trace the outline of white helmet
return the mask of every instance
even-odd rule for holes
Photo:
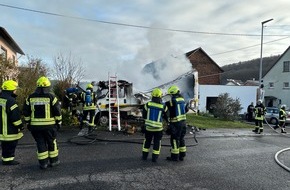
[[[286,109],[286,105],[284,104],[279,107],[282,109]]]

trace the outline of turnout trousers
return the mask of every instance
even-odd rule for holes
[[[37,157],[39,161],[40,165],[44,165],[49,163],[52,164],[57,162],[58,160],[58,148],[56,140],[57,133],[55,127],[47,127],[37,126],[33,126],[33,128],[31,131],[31,133],[37,144]]]
[[[172,122],[170,123],[171,135],[170,141],[171,145],[171,159],[174,160],[183,160],[183,159],[186,155],[186,147],[184,138],[186,133],[186,122],[184,121],[181,121],[177,122]]]
[[[142,149],[143,157],[142,155],[143,160],[146,160],[148,156],[149,153],[152,140],[153,140],[152,160],[152,161],[156,161],[160,153],[161,147],[161,140],[163,135],[163,131],[148,131],[146,130],[145,134],[145,138],[143,143],[143,147]]]
[[[82,129],[84,124],[86,124],[90,127],[88,128],[91,128],[95,126],[94,122],[95,114],[95,110],[83,110],[83,117],[81,125],[81,129]],[[87,118],[89,115],[89,120],[87,120]]]
[[[2,162],[9,162],[14,160],[15,154],[15,150],[18,143],[18,140],[13,140],[15,141],[1,141],[2,155]]]
[[[263,131],[263,119],[256,119],[255,122],[255,127],[254,132],[262,133]]]

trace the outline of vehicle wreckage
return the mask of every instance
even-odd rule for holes
[[[108,126],[110,121],[110,106],[118,104],[119,110],[119,115],[121,122],[125,123],[131,120],[142,120],[142,109],[145,103],[151,100],[151,93],[154,88],[159,88],[163,91],[164,95],[162,98],[164,102],[170,100],[170,96],[165,93],[170,86],[175,85],[179,87],[181,93],[190,109],[196,112],[198,109],[198,72],[195,70],[191,70],[173,80],[150,89],[143,92],[133,92],[133,84],[125,80],[119,80],[114,83],[110,80],[106,81],[100,81],[96,83],[91,83],[98,88],[95,93],[96,94],[97,104],[95,119],[95,124],[102,126]],[[110,97],[112,97],[113,89],[118,89],[117,96],[118,94],[118,101],[113,103],[110,101]],[[118,88],[115,86],[118,85]]]

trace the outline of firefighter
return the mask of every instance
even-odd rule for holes
[[[143,143],[142,154],[142,158],[143,160],[147,160],[152,140],[153,140],[152,162],[156,162],[160,153],[161,145],[161,141],[163,134],[163,119],[168,122],[168,119],[166,113],[167,109],[166,105],[162,103],[162,92],[160,88],[156,88],[151,93],[152,97],[151,101],[150,101],[144,105],[143,113],[143,117],[145,121],[145,125],[143,129],[142,129],[145,134],[145,138]]]
[[[39,163],[41,169],[45,169],[49,166],[53,167],[58,166],[60,162],[58,158],[59,152],[56,140],[57,131],[60,127],[62,119],[60,103],[57,98],[53,94],[49,92],[51,84],[48,78],[44,77],[40,77],[37,81],[37,87],[35,92],[28,96],[25,102],[23,110],[24,118],[27,125],[28,130],[30,130],[32,135],[36,142],[37,146],[37,156]]]
[[[19,140],[23,135],[23,133],[19,131],[23,130],[23,125],[21,119],[21,114],[18,106],[16,103],[16,91],[18,87],[18,83],[12,80],[8,80],[3,83],[2,87],[2,91],[0,95],[0,111],[1,115],[0,120],[1,125],[0,132],[0,137],[2,152],[2,165],[16,165],[20,163],[14,159],[15,155],[15,150]]]
[[[167,102],[166,103],[169,113],[169,120],[170,122],[169,127],[171,138],[170,136],[171,150],[171,156],[166,158],[168,159],[166,160],[173,161],[179,161],[177,160],[183,161],[185,156],[186,156],[186,147],[184,138],[186,133],[186,113],[188,110],[186,107],[185,101],[181,94],[179,89],[177,86],[173,85],[168,90],[168,94],[172,95],[171,96],[171,100]]]
[[[281,129],[281,133],[286,133],[285,128],[286,123],[286,119],[287,115],[285,109],[286,111],[286,105],[281,105],[279,113],[279,126]]]
[[[254,114],[255,112],[255,129],[252,131],[259,134],[263,133],[263,123],[264,117],[266,110],[265,106],[263,104],[261,99],[260,98],[257,102],[257,103],[255,107]]]
[[[96,126],[94,122],[95,115],[96,109],[96,101],[95,94],[93,91],[93,86],[90,82],[86,87],[86,91],[82,92],[81,95],[81,100],[83,104],[83,117],[80,128],[82,129],[84,125],[87,125],[89,129],[88,130],[88,131],[90,134],[95,126]],[[89,115],[89,120],[88,118]]]
[[[65,97],[64,102],[66,102],[66,108],[67,106],[72,116],[77,116],[77,107],[79,102],[79,98],[78,95],[79,89],[75,87],[70,87],[65,90]]]
[[[255,109],[253,102],[251,102],[251,103],[247,108],[247,120],[250,122],[254,121],[253,120],[254,109]]]

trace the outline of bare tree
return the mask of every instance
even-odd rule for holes
[[[43,76],[47,76],[49,71],[48,67],[43,63],[42,59],[38,58],[35,58],[28,56],[28,61],[20,67],[19,66],[20,73],[18,76],[18,81],[20,88],[17,93],[18,94],[18,98],[17,99],[20,105],[21,107],[28,96],[30,94],[36,89],[36,83],[39,77]]]
[[[81,60],[82,59],[76,60],[76,58],[72,56],[71,52],[67,55],[62,54],[64,53],[59,53],[54,59],[54,66],[52,74],[53,76],[57,81],[58,82],[54,85],[53,90],[55,94],[60,100],[64,102],[65,94],[64,90],[69,87],[73,84],[75,84],[81,80],[83,78],[85,70],[84,71],[83,64]]]
[[[76,83],[81,80],[84,76],[84,71],[83,64],[81,59],[77,60],[76,57],[73,56],[71,52],[70,51],[68,55],[64,55],[63,53],[59,53],[54,59],[54,66],[52,74],[55,79],[59,81],[69,83],[67,84],[72,84]]]

